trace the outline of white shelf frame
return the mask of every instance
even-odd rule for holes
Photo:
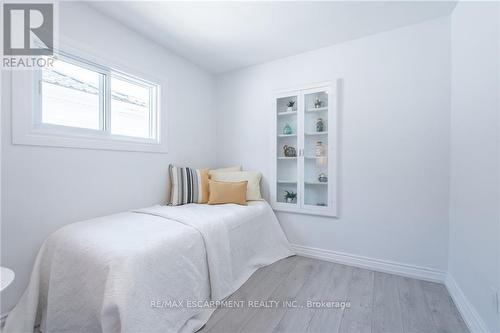
[[[286,112],[281,112],[277,114],[277,116],[282,117],[282,116],[297,115],[297,111],[284,111]]]
[[[327,111],[328,109],[328,107],[323,107],[319,108],[311,108],[304,111],[308,113],[313,112],[318,112]]]
[[[328,135],[328,131],[324,131],[322,132],[307,132],[303,134],[306,136],[315,136]]]
[[[337,97],[338,92],[336,81],[308,85],[275,92],[272,105],[273,125],[272,133],[273,137],[272,161],[273,169],[271,184],[271,204],[275,210],[304,214],[338,217],[338,142],[338,120]],[[278,144],[282,144],[282,136],[277,129],[278,121],[286,112],[278,112],[278,99],[296,96],[297,108],[293,113],[297,115],[297,127],[296,131],[297,143],[297,157],[291,158],[284,158],[279,155]],[[320,136],[328,135],[327,157],[328,165],[328,182],[322,183],[305,181],[304,169],[306,160],[316,159],[316,156],[304,156],[305,136]],[[328,128],[323,132],[304,132],[305,115],[310,112],[328,112]],[[306,205],[304,195],[306,186],[315,187],[327,187],[328,195],[328,206]],[[277,178],[278,161],[284,159],[296,161],[286,163],[297,163],[297,181],[288,181]],[[316,109],[305,109],[305,95],[324,91],[328,92],[328,106]],[[297,184],[297,196],[296,203],[290,204],[279,201],[277,190],[278,184]]]

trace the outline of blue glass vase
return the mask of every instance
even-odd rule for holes
[[[290,125],[286,124],[283,129],[283,134],[287,135],[292,134],[292,127],[291,129]]]

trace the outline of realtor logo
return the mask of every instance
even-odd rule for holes
[[[3,5],[3,52],[4,56],[49,56],[53,54],[54,40],[54,12],[53,4],[47,3],[40,3],[26,4],[12,3]]]

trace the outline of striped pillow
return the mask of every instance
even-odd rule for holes
[[[208,203],[208,173],[209,169],[194,169],[186,167],[176,167],[172,165],[169,165],[169,173],[171,189],[170,194],[170,199],[168,204],[173,206],[182,205],[189,203]]]

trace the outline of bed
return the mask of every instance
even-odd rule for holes
[[[63,227],[47,238],[37,255],[29,285],[15,308],[10,312],[3,332],[31,332],[36,325],[44,332],[194,332],[204,325],[216,307],[216,302],[224,299],[240,287],[258,268],[292,255],[289,244],[270,206],[265,201],[253,201],[247,206],[190,204],[176,207],[156,206],[75,223]]]

